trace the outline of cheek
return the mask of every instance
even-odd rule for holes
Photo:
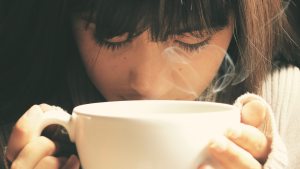
[[[185,79],[190,79],[190,84],[193,84],[197,90],[201,93],[211,82],[216,75],[218,71],[224,57],[224,53],[222,52],[218,52],[218,50],[211,50],[212,48],[215,49],[213,46],[208,46],[196,56],[193,56],[193,58],[191,62],[191,64],[183,66],[184,68],[184,73],[183,71]]]
[[[111,95],[116,92],[121,91],[127,86],[128,86],[127,81],[128,83],[128,66],[126,66],[127,62],[126,63],[125,57],[119,57],[117,58],[110,55],[100,49],[98,57],[91,62],[87,62],[86,64],[86,68],[91,79],[95,86],[107,99],[111,99]]]
[[[190,64],[186,65],[183,66],[183,72],[181,76],[185,76],[185,81],[189,81],[200,93],[205,90],[216,76],[225,56],[227,55],[227,51],[229,44],[231,40],[231,31],[227,30],[227,31],[222,32],[213,37],[210,43],[206,46],[193,55],[189,55]]]
[[[99,48],[100,50],[99,46],[94,39],[92,34],[91,31],[82,30],[78,30],[74,33],[76,33],[76,38],[79,51],[82,58],[82,59],[87,67],[88,67],[93,64],[93,62],[98,58]]]
[[[93,83],[98,90],[100,91],[102,90],[102,86],[106,86],[101,84],[101,82],[110,82],[109,78],[112,76],[106,72],[109,72],[106,65],[101,64],[104,62],[100,53],[101,50],[99,46],[94,39],[92,32],[93,31],[87,30],[85,30],[80,23],[77,23],[74,28],[74,31],[77,44],[81,57],[82,60],[87,73]]]
[[[81,22],[79,22],[75,24],[74,28],[74,32],[78,48],[83,62],[86,69],[87,73],[93,82],[96,83],[102,79],[103,78],[110,77],[108,76],[104,76],[106,73],[106,64],[102,65],[103,61],[102,61],[104,57],[102,55],[100,52],[101,50],[100,46],[97,44],[95,40],[91,29],[86,30]]]

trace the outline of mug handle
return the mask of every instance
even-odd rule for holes
[[[40,136],[44,128],[45,128],[50,125],[54,124],[63,126],[67,131],[69,135],[70,141],[74,142],[74,129],[73,129],[76,114],[71,115],[66,112],[62,110],[50,110],[45,112],[44,112],[40,120],[37,125],[37,127],[34,133],[33,132],[33,136]]]

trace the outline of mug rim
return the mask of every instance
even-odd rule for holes
[[[162,111],[158,112],[152,112],[151,110],[151,115],[160,116],[170,115],[175,116],[183,116],[187,114],[196,114],[194,115],[201,114],[211,114],[227,112],[239,112],[238,107],[229,104],[223,103],[204,101],[177,100],[126,100],[122,101],[117,101],[99,102],[84,104],[77,106],[73,109],[73,113],[80,115],[88,116],[101,117],[121,118],[126,117],[132,118],[145,117],[145,116],[149,117],[149,113],[141,112],[132,112],[130,110],[124,111],[118,107],[115,106],[122,106],[128,108],[129,105],[135,104],[138,102],[142,104],[149,106],[151,105],[156,106],[160,104],[168,104],[181,103],[178,107],[182,106],[186,106],[190,105],[195,107],[204,106],[209,106],[214,105],[214,107],[208,107],[211,108],[215,108],[214,110],[206,111],[201,110],[202,112],[198,110],[188,111],[184,112],[180,111],[174,109],[172,112],[162,113]],[[99,110],[95,110],[95,107],[105,107],[111,111],[107,112],[107,110],[103,111]],[[120,109],[122,111],[120,114]],[[217,110],[215,109],[220,108]],[[138,106],[141,107],[143,106]],[[169,111],[171,110],[166,110]]]

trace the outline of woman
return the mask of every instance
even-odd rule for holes
[[[1,115],[2,123],[15,122],[29,106],[38,103],[46,103],[60,106],[70,111],[74,106],[90,102],[139,99],[162,99],[203,100],[232,103],[239,97],[235,104],[242,107],[242,122],[246,124],[241,133],[232,131],[222,140],[235,148],[223,150],[220,141],[211,144],[212,149],[211,154],[224,168],[285,167],[286,163],[284,149],[274,124],[282,126],[289,123],[289,119],[283,119],[285,111],[273,114],[266,102],[256,95],[262,95],[273,108],[283,102],[277,101],[268,93],[278,80],[273,78],[278,76],[279,80],[291,73],[294,77],[289,77],[290,87],[295,86],[299,75],[299,68],[282,66],[277,60],[298,64],[293,54],[297,49],[294,40],[288,39],[292,34],[284,12],[287,4],[280,0],[254,1],[196,1],[172,0],[141,1],[137,0],[119,1],[90,0],[86,1],[66,1],[57,0],[38,2],[33,1],[19,2],[6,2],[2,0],[0,3],[4,6],[0,21],[0,55],[4,61],[1,67],[1,79],[5,79],[1,85]],[[10,137],[6,154],[13,167],[44,168],[44,166],[51,167],[78,168],[78,160],[73,156],[67,161],[58,155],[54,156],[55,148],[53,142],[43,137],[31,142],[30,131],[34,128],[26,117],[41,113],[53,107],[46,105],[32,106],[19,120]],[[289,132],[279,130],[285,142],[295,145]],[[300,90],[295,87],[295,92],[283,97],[290,98],[291,103],[297,99],[295,95]],[[296,117],[294,104],[285,104],[290,110],[289,115]],[[40,145],[39,155],[35,157],[33,152],[37,152],[35,144]],[[297,161],[291,161],[290,169],[297,165]],[[258,94],[238,97],[247,92]],[[262,129],[262,125],[266,131],[260,131],[253,127]],[[253,121],[251,113],[257,114]],[[259,151],[255,150],[255,145],[259,145]],[[251,139],[254,135],[259,139],[255,140]],[[294,154],[299,157],[299,150]],[[199,164],[201,168],[207,164]],[[232,164],[232,158],[237,159]]]

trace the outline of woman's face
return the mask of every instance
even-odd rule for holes
[[[86,22],[82,20],[78,20],[74,22],[74,32],[82,59],[89,77],[99,91],[108,101],[121,100],[152,99],[195,100],[208,86],[215,76],[224,57],[232,36],[232,26],[230,25],[210,35],[203,32],[204,36],[200,36],[199,34],[187,33],[182,34],[169,39],[165,42],[153,42],[149,36],[149,32],[146,31],[129,40],[127,34],[122,35],[97,43],[94,36],[95,25],[90,23],[86,30]]]

